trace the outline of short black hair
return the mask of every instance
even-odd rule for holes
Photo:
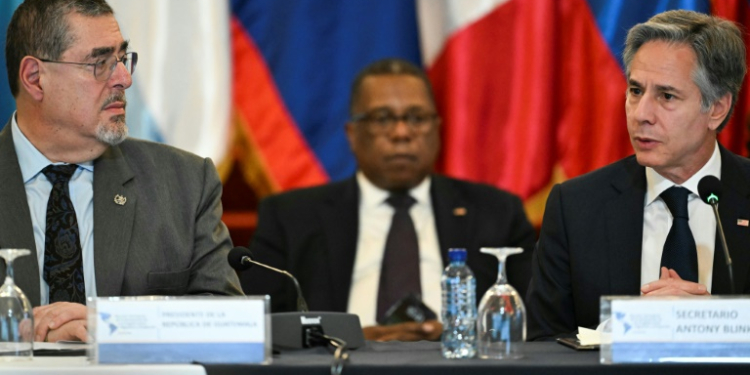
[[[364,79],[371,76],[390,75],[406,75],[415,77],[419,79],[424,83],[428,93],[430,101],[434,104],[434,98],[431,84],[423,69],[420,68],[408,61],[396,58],[387,58],[369,64],[358,73],[352,85],[350,101],[350,115],[354,115],[354,107],[359,100],[361,87]]]

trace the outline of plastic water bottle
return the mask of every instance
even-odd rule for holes
[[[442,313],[443,331],[441,343],[441,350],[444,358],[473,358],[476,353],[476,321],[477,317],[476,296],[476,281],[472,272],[466,264],[467,253],[465,249],[450,249],[448,254],[449,264],[441,276],[442,298]]]

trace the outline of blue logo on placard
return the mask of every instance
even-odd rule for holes
[[[625,322],[627,315],[624,313],[620,312],[616,312],[615,315],[615,319],[621,322],[622,322],[624,329],[624,333],[627,334],[627,333],[632,327],[633,326],[626,321]]]
[[[112,318],[112,315],[108,313],[99,313],[100,317],[103,322],[109,327],[109,334],[112,335],[118,328],[118,326],[109,320]]]

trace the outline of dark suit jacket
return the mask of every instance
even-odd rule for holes
[[[97,292],[99,296],[172,295],[205,293],[235,295],[241,294],[239,281],[227,262],[227,254],[232,245],[226,226],[220,221],[222,212],[220,199],[222,187],[212,162],[169,146],[138,140],[128,139],[119,145],[110,148],[94,162],[94,257]],[[18,259],[14,264],[16,282],[35,306],[40,304],[39,270],[29,208],[9,122],[0,133],[0,240],[0,246],[31,249],[32,255]],[[117,193],[127,198],[126,205],[114,204]]]
[[[289,271],[298,278],[305,297],[311,310],[324,311],[346,311],[347,307],[355,258],[358,230],[359,189],[355,177],[339,182],[290,192],[266,198],[260,203],[258,227],[250,246],[258,259]],[[523,292],[528,285],[531,254],[536,234],[525,215],[521,201],[515,196],[486,185],[475,184],[436,175],[432,177],[431,191],[432,203],[443,262],[447,263],[447,249],[453,247],[465,247],[469,253],[467,262],[477,278],[477,301],[497,278],[497,262],[494,257],[479,253],[479,247],[520,246],[526,249],[525,254],[509,257],[508,273],[511,284]],[[274,312],[295,310],[296,306],[292,283],[278,275],[255,266],[241,275],[246,294],[271,294]],[[454,216],[454,208],[466,208],[466,216]]]
[[[601,169],[553,187],[548,199],[541,231],[533,263],[532,280],[526,300],[529,314],[529,340],[573,333],[580,326],[592,328],[599,324],[600,295],[640,295],[641,257],[644,205],[646,186],[645,169],[631,156]],[[736,225],[738,218],[750,219],[750,160],[732,154],[721,146],[723,195],[719,205],[720,216],[723,223],[733,266],[735,289],[738,293],[750,293],[750,250],[750,228]],[[712,286],[712,294],[727,294],[730,290],[725,258],[717,235],[715,249]]]

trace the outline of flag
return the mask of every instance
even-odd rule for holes
[[[357,72],[373,61],[388,57],[399,57],[421,65],[415,7],[413,1],[393,0],[331,0],[327,1],[299,0],[294,2],[270,0],[232,0],[231,32],[234,69],[233,99],[236,123],[247,138],[246,154],[244,162],[246,173],[261,194],[342,179],[352,175],[357,167],[345,137],[344,126],[349,116],[348,105],[351,84]]]
[[[721,144],[736,153],[747,156],[750,150],[750,131],[748,127],[750,120],[750,80],[746,77],[741,88],[735,108],[732,117],[726,127],[719,135],[719,140]],[[750,61],[750,36],[746,30],[750,30],[750,2],[747,0],[715,0],[711,2],[711,12],[715,15],[732,21],[738,24],[743,31],[743,38],[745,43],[746,53],[746,61]]]
[[[109,0],[125,39],[129,40],[131,50],[139,53],[138,63],[133,79],[133,86],[126,91],[128,101],[127,114],[130,136],[163,142],[213,160],[217,164],[224,162],[230,148],[231,70],[229,38],[229,5],[227,1],[205,0]]]

